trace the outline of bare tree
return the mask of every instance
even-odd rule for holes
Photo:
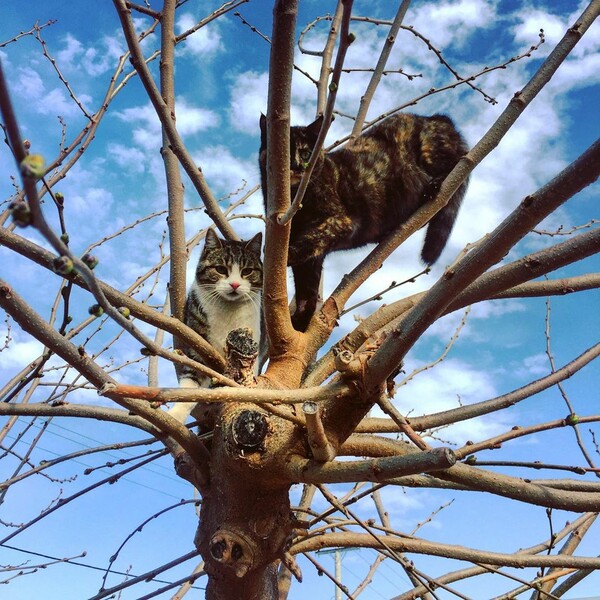
[[[19,330],[44,345],[39,357],[2,383],[0,412],[6,419],[0,434],[3,457],[17,464],[0,487],[2,498],[36,475],[80,456],[108,450],[101,446],[36,465],[29,459],[50,420],[71,417],[117,423],[146,433],[145,440],[111,443],[109,450],[151,445],[152,451],[129,458],[120,471],[51,504],[31,521],[11,524],[2,546],[84,495],[170,453],[178,475],[192,483],[200,494],[199,524],[194,540],[197,551],[111,587],[104,581],[96,598],[105,598],[159,576],[178,562],[200,555],[202,562],[186,577],[135,597],[154,597],[177,588],[174,598],[181,598],[205,577],[207,599],[287,599],[292,578],[303,579],[296,557],[303,556],[347,598],[357,598],[384,560],[399,564],[411,583],[397,585],[397,600],[410,598],[467,597],[457,582],[491,573],[505,592],[501,597],[559,598],[600,567],[593,547],[576,554],[600,511],[595,425],[600,413],[579,415],[562,384],[599,356],[598,342],[558,365],[551,348],[550,297],[598,289],[600,278],[583,261],[600,250],[600,230],[595,222],[551,235],[545,248],[526,254],[518,243],[599,176],[600,146],[597,141],[537,191],[515,201],[515,209],[481,240],[472,242],[428,289],[380,306],[340,339],[331,336],[351,297],[398,247],[443,208],[460,185],[527,114],[526,109],[562,65],[599,14],[600,2],[592,1],[469,152],[444,181],[439,194],[345,274],[302,334],[291,326],[286,277],[289,225],[303,198],[290,198],[289,145],[291,86],[297,30],[298,0],[275,0],[270,39],[240,15],[236,22],[271,43],[267,118],[269,143],[264,292],[264,318],[269,347],[267,369],[255,379],[247,374],[256,356],[247,356],[243,336],[233,334],[227,361],[182,321],[188,251],[203,239],[206,229],[186,240],[182,173],[189,178],[210,220],[226,238],[237,238],[232,223],[256,189],[241,191],[222,208],[176,126],[175,47],[211,21],[230,15],[245,0],[229,1],[185,32],[175,34],[175,12],[185,3],[166,0],[160,8],[113,0],[127,46],[108,82],[105,97],[93,113],[85,109],[44,42],[44,23],[2,44],[20,43],[25,35],[36,38],[87,123],[67,144],[65,127],[58,155],[46,165],[22,137],[11,100],[10,82],[0,73],[0,99],[4,134],[20,176],[1,216],[0,244],[41,277],[51,277],[57,293],[50,305],[26,299],[11,284],[11,269],[2,267],[0,303],[6,314],[7,334],[1,353],[11,353],[11,331]],[[115,229],[112,239],[137,231],[157,216],[169,215],[167,237],[156,240],[161,259],[123,291],[110,284],[111,273],[96,276],[94,250],[111,239],[88,240],[85,252],[71,246],[59,185],[90,146],[112,101],[137,76],[161,123],[166,200],[162,210]],[[440,412],[428,410],[428,398],[417,399],[422,416],[404,415],[394,403],[395,389],[417,375],[402,376],[403,362],[428,329],[444,316],[481,302],[547,297],[545,341],[549,367],[542,377],[508,393]],[[408,490],[448,490],[461,499],[483,494],[534,507],[548,514],[549,534],[525,547],[502,551],[489,539],[486,550],[478,546],[476,534],[468,544],[437,543],[409,530],[389,518],[383,491],[400,487]],[[453,79],[444,89],[468,86],[489,102],[494,101],[477,84],[483,75],[529,57],[538,46],[473,73],[459,74],[422,32],[402,24],[410,3],[402,1],[392,22],[353,14],[351,0],[340,0],[333,16],[321,17],[299,34],[300,52],[317,54],[321,67],[315,82],[317,112],[333,115],[341,74],[352,70],[343,60],[355,37],[349,29],[354,21],[389,31],[345,142],[391,112],[366,122],[368,111],[400,29],[426,43]],[[442,441],[443,428],[512,409],[557,385],[566,416],[519,427],[510,415],[504,432],[450,446]],[[557,438],[563,427],[572,430],[583,464],[552,465],[542,447],[529,463],[511,459],[511,444],[545,430]],[[353,591],[323,565],[317,551],[329,548],[374,549],[378,554],[363,582]],[[194,390],[160,386],[159,368],[170,362],[176,367],[187,363],[213,379],[213,388]],[[194,402],[203,405],[202,435],[172,419],[162,408],[167,402]],[[37,566],[5,565],[6,582],[78,557],[46,558]],[[143,354],[116,365],[108,358],[117,344],[134,341]],[[306,37],[323,20],[330,24],[325,49],[307,50]],[[444,558],[442,574],[433,575],[418,566],[420,556]],[[161,296],[161,268],[170,265],[166,302],[153,306],[150,299]],[[144,365],[147,385],[131,385],[126,368]],[[39,430],[24,454],[12,443],[32,427]],[[175,349],[181,341],[195,348],[205,364],[196,363]],[[543,468],[569,472],[573,477],[539,479],[534,472]],[[149,55],[141,42],[159,29],[160,48]],[[572,513],[564,527],[553,524],[552,510]],[[303,495],[295,507],[290,502],[291,487],[303,483]],[[486,450],[501,448],[504,460],[487,460]],[[581,264],[578,275],[566,276],[561,268]],[[458,336],[461,325],[436,362],[443,360]],[[99,395],[91,402],[76,400],[92,390]],[[420,101],[420,96],[396,108],[392,113]],[[352,484],[345,496],[335,484]],[[398,287],[395,282],[369,300]],[[386,416],[369,416],[375,406]],[[427,97],[445,90],[430,88]],[[468,564],[457,570],[452,560]]]

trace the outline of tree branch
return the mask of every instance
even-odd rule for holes
[[[323,462],[291,456],[282,475],[295,483],[339,483],[361,481],[382,482],[394,477],[438,470],[450,467],[455,462],[454,453],[449,448],[438,448],[425,452],[416,452],[400,456],[387,457],[363,461]]]
[[[328,312],[339,313],[352,293],[365,281],[402,242],[428,222],[444,207],[458,188],[466,179],[475,166],[496,147],[502,138],[537,94],[550,79],[594,20],[600,9],[600,2],[594,0],[586,9],[578,20],[567,32],[525,87],[513,97],[508,106],[476,146],[465,156],[459,162],[443,182],[436,199],[417,210],[396,232],[391,234],[382,242],[348,275],[343,278],[340,284],[325,303],[322,310]]]
[[[298,373],[294,378],[299,382],[304,366],[301,361],[290,365],[290,358],[302,357],[304,342],[292,326],[288,306],[287,283],[287,260],[290,225],[280,225],[276,216],[286,211],[290,204],[290,156],[289,151],[291,86],[295,30],[298,6],[297,0],[285,2],[278,0],[273,9],[273,32],[270,58],[267,121],[267,140],[268,154],[266,163],[268,196],[266,200],[266,236],[263,279],[265,324],[270,346],[269,351],[270,361],[266,376],[271,380],[285,380],[294,372]]]
[[[220,378],[221,374],[214,369],[223,371],[225,363],[221,355],[197,333],[177,319],[164,315],[149,307],[146,303],[140,302],[128,295],[120,292],[100,280],[97,280],[98,285],[109,302],[114,306],[127,308],[133,316],[145,322],[169,332],[185,342],[197,351],[209,367],[198,366],[199,370],[209,368],[203,371],[207,376]],[[0,243],[52,272],[53,268],[54,255],[43,248],[5,228],[0,228]],[[91,291],[87,282],[79,273],[73,272],[64,276],[68,280],[83,288]]]
[[[169,214],[168,218],[170,258],[169,292],[171,303],[171,314],[176,318],[183,321],[183,311],[186,298],[186,273],[187,257],[184,223],[184,191],[179,168],[179,163],[169,144],[169,136],[162,122],[162,145],[161,152],[165,168]],[[168,111],[174,128],[176,120],[175,112],[174,57],[175,41],[174,23],[177,0],[165,0],[161,16],[161,34],[160,93]]]
[[[84,353],[80,353],[78,348],[68,341],[48,324],[19,297],[4,281],[0,280],[0,305],[21,327],[25,331],[40,341],[79,372],[99,390],[103,390],[104,395],[135,414],[146,419],[150,423],[162,431],[166,431],[191,455],[201,462],[204,456],[204,452],[196,436],[163,411],[159,411],[149,407],[147,403],[136,399],[112,397],[108,390],[117,383]]]
[[[396,551],[437,556],[478,563],[520,568],[533,567],[547,567],[600,568],[600,558],[547,555],[535,556],[516,554],[505,554],[472,549],[460,546],[407,538],[400,538],[394,539],[387,535],[384,542]],[[293,544],[291,550],[294,554],[319,550],[326,548],[339,547],[343,548],[358,546],[365,548],[380,548],[379,544],[369,534],[351,533],[331,533],[301,540]]]
[[[360,106],[354,124],[350,137],[351,141],[360,135],[372,99],[379,83],[397,37],[397,35],[405,15],[410,5],[410,0],[403,0],[392,23],[373,74],[364,95],[361,98]]]
[[[597,141],[577,159],[544,187],[524,199],[519,207],[510,215],[476,248],[445,273],[442,277],[389,335],[369,362],[367,370],[367,385],[385,381],[402,360],[408,350],[418,338],[445,310],[464,288],[499,260],[536,224],[579,191],[597,179],[600,169],[600,141]]]
[[[113,0],[120,20],[127,44],[131,54],[131,62],[138,74],[152,104],[159,118],[170,143],[170,148],[177,157],[181,165],[191,180],[200,197],[203,201],[207,212],[226,239],[239,239],[228,222],[224,217],[208,185],[201,170],[194,162],[186,148],[174,124],[169,107],[161,95],[153,80],[152,76],[147,66],[140,47],[129,9],[125,0]]]

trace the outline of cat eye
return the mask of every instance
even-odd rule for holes
[[[308,162],[312,153],[311,150],[305,149],[301,150],[300,149],[299,155],[300,153],[300,157],[303,161]]]
[[[217,272],[218,273],[222,275],[228,275],[228,271],[227,267],[219,265],[220,266],[214,266],[214,268]]]
[[[243,268],[241,271],[241,275],[244,277],[246,277],[250,276],[255,269],[251,268]]]

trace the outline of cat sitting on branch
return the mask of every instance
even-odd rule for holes
[[[202,336],[224,357],[226,340],[230,331],[241,328],[249,328],[252,332],[252,339],[259,345],[261,337],[261,305],[263,268],[261,256],[262,233],[258,233],[248,241],[233,241],[220,239],[212,229],[207,229],[205,243],[196,268],[195,278],[187,295],[184,311],[184,323]],[[208,387],[210,380],[190,367],[183,365],[179,378],[179,387],[190,388]],[[194,403],[177,403],[169,410],[169,414],[183,423],[195,407]],[[203,362],[199,354],[189,347],[184,347],[184,353],[197,362]],[[256,362],[254,375],[258,374],[258,362]]]

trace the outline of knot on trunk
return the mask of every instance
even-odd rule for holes
[[[234,442],[241,450],[250,451],[255,451],[260,449],[265,438],[268,432],[268,422],[265,414],[254,410],[247,409],[241,411],[235,418],[232,424],[232,433]]]
[[[242,535],[229,529],[219,529],[211,538],[209,544],[209,553],[213,560],[234,573],[237,578],[242,578],[254,566],[254,557],[253,544]]]

